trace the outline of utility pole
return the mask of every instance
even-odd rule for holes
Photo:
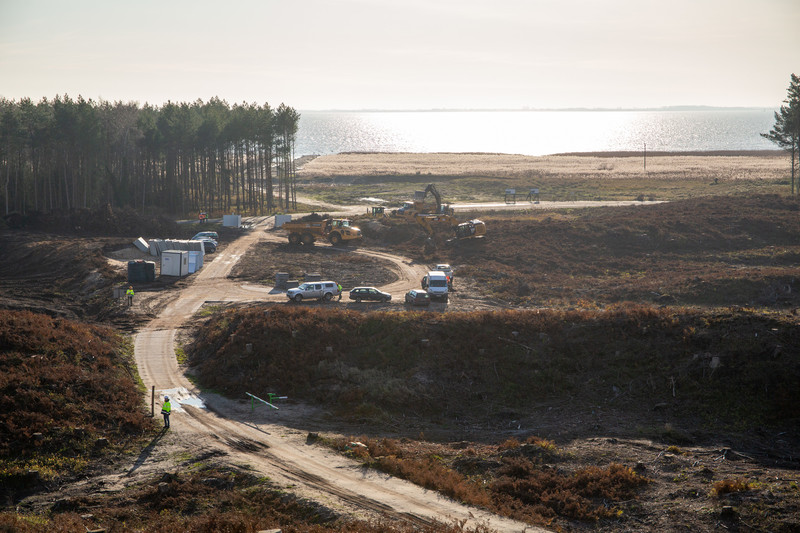
[[[646,174],[646,142],[644,142],[644,171]]]

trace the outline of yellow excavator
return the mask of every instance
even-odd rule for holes
[[[446,214],[442,215],[426,214],[418,214],[414,217],[414,221],[421,226],[431,240],[435,234],[435,227],[439,225],[445,225],[452,228],[455,232],[455,237],[459,240],[482,237],[486,235],[486,226],[484,222],[478,219],[474,219],[463,222],[459,222],[453,215]]]
[[[392,212],[392,216],[405,218],[409,222],[413,221],[419,225],[429,237],[428,245],[435,245],[434,237],[437,227],[445,226],[453,229],[455,233],[455,238],[459,240],[482,237],[486,234],[486,227],[483,221],[475,219],[460,223],[454,214],[454,209],[448,204],[443,204],[440,193],[434,184],[429,184],[424,191],[416,191],[414,201],[405,203],[402,207]],[[433,197],[434,203],[427,201],[429,193]]]
[[[409,202],[405,202],[402,207],[391,212],[392,216],[405,218],[409,222],[413,220],[418,214],[429,215],[453,215],[453,209],[448,205],[442,205],[441,196],[438,190],[434,184],[429,184],[424,191],[415,191],[414,201]],[[434,203],[427,201],[428,193],[433,197]]]

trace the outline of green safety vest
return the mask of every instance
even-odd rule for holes
[[[162,406],[162,414],[169,414],[171,411],[171,405],[169,401],[166,401]]]
[[[129,296],[133,296],[134,294],[134,290],[132,289],[128,289],[126,292],[127,295]]]

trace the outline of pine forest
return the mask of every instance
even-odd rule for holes
[[[261,215],[296,207],[293,154],[299,115],[294,109],[283,104],[277,107],[245,103],[232,105],[215,97],[207,102],[167,103],[160,107],[145,104],[86,100],[81,97],[58,96],[35,103],[28,98],[17,101],[0,98],[0,204],[4,213],[27,213],[102,206],[129,207],[141,213],[163,212],[186,215],[202,211]]]

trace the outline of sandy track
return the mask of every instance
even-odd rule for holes
[[[250,286],[244,288],[226,278],[232,267],[250,246],[263,239],[284,239],[284,235],[264,233],[270,220],[259,219],[253,231],[231,243],[200,271],[192,283],[180,291],[135,338],[135,356],[141,377],[147,388],[154,386],[160,396],[167,392],[173,399],[172,429],[159,442],[159,446],[171,446],[176,453],[182,451],[198,456],[209,453],[227,455],[234,464],[245,465],[303,497],[308,497],[338,511],[362,518],[385,516],[417,524],[429,523],[434,520],[445,522],[464,521],[468,528],[482,523],[497,531],[546,531],[463,505],[407,482],[371,470],[363,469],[359,464],[321,447],[305,444],[306,429],[292,429],[302,425],[307,408],[289,404],[274,412],[265,407],[251,411],[249,405],[198,391],[183,374],[177,364],[175,354],[176,331],[207,301],[275,300],[285,300],[284,294],[270,294],[269,289]],[[425,267],[387,253],[364,250],[353,250],[389,261],[395,266],[400,279],[384,288],[395,294],[417,286]],[[204,404],[206,409],[194,406]]]

